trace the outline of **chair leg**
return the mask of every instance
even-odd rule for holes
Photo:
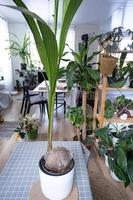
[[[48,115],[48,102],[46,100],[46,104],[45,102],[46,105],[47,113]]]
[[[30,112],[30,108],[31,106],[28,102],[27,114],[31,113]]]
[[[25,101],[23,97],[21,108],[20,113],[22,114],[24,103],[24,102]]]
[[[25,115],[27,112],[27,108],[28,100],[26,98],[25,103],[25,107],[23,116],[25,116]]]

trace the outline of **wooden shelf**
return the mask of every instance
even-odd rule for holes
[[[120,119],[119,117],[115,117],[108,119],[104,118],[104,122],[107,123],[133,123],[133,116],[132,118],[128,118],[125,120]],[[100,115],[98,114],[96,114],[96,118],[100,123]]]
[[[133,88],[127,87],[129,86],[125,86],[120,88],[106,87],[106,90],[112,91],[123,90],[129,91],[133,91]],[[100,89],[102,89],[102,86],[100,85],[97,87]]]
[[[99,122],[99,128],[102,128],[104,125],[104,123],[133,123],[133,117],[131,118],[129,118],[125,120],[123,120],[118,117],[114,117],[110,119],[106,119],[105,116],[105,103],[106,99],[107,91],[124,91],[124,90],[128,92],[133,91],[133,88],[129,88],[128,86],[125,86],[121,88],[115,88],[107,87],[107,76],[105,75],[103,75],[102,81],[102,85],[98,86],[97,86],[95,94],[95,98],[93,114],[93,130],[97,129],[96,128],[96,118]],[[98,109],[99,96],[99,92],[101,89],[101,96],[100,109],[100,113],[97,113]]]

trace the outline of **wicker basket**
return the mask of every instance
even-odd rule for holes
[[[100,72],[104,74],[105,75],[113,74],[112,73],[113,71],[116,66],[116,64],[118,59],[115,57],[103,54],[100,54],[100,59],[99,57],[100,65]]]

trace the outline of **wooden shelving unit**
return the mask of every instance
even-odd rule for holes
[[[118,90],[125,91],[123,90],[128,91],[133,91],[133,88],[128,88],[130,87],[125,86],[121,88],[111,88],[107,87],[107,76],[105,75],[103,75],[102,82],[103,83],[99,86],[97,86],[95,94],[94,110],[93,113],[93,130],[97,129],[96,128],[96,120],[98,120],[99,124],[99,128],[102,128],[105,122],[106,123],[133,123],[133,118],[129,118],[126,120],[121,120],[120,118],[116,117],[114,117],[110,119],[106,119],[105,116],[105,106],[106,96],[107,90],[115,91]],[[99,92],[101,89],[101,98],[100,111],[99,115],[97,112],[98,108],[99,96]]]

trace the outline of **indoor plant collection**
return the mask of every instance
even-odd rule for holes
[[[40,59],[43,65],[48,78],[49,84],[47,84],[48,98],[48,116],[49,120],[48,129],[48,152],[43,156],[39,162],[39,168],[41,184],[42,191],[45,196],[49,199],[63,199],[70,194],[73,186],[74,164],[74,160],[73,160],[70,152],[66,149],[62,147],[52,148],[52,139],[53,117],[53,111],[54,105],[56,84],[57,80],[62,74],[62,70],[59,69],[61,58],[62,58],[65,45],[66,38],[69,27],[76,12],[83,0],[77,0],[69,1],[63,0],[62,5],[62,17],[61,28],[59,42],[57,45],[56,33],[57,35],[57,28],[59,16],[58,14],[60,1],[56,0],[54,2],[54,26],[53,31],[50,27],[44,20],[34,13],[29,11],[25,4],[20,0],[12,0],[18,7],[12,6],[6,6],[20,11],[21,11],[29,26],[33,34],[36,45]],[[53,163],[49,162],[52,158],[55,167],[53,170]]]
[[[120,63],[119,66],[121,70],[123,65],[123,64],[127,51],[127,49],[121,50],[120,49],[120,44],[123,39],[127,37],[130,38],[131,42],[133,40],[133,36],[132,38],[133,32],[129,29],[125,29],[122,27],[117,27],[110,31],[105,33],[99,38],[99,42],[100,48],[102,51],[102,52],[100,55],[100,70],[103,74],[107,75],[112,74],[112,73],[114,69],[114,73],[117,72],[117,69],[115,70],[116,65],[118,60],[114,55],[115,53],[119,53],[123,51],[124,51],[121,55]],[[120,81],[120,83],[118,83],[119,85],[123,81],[118,79],[123,77],[116,77],[118,82]],[[121,75],[118,73],[117,73],[117,75]],[[122,70],[120,71],[122,72]],[[122,75],[124,75],[123,73]]]
[[[15,132],[17,132],[22,139],[27,136],[29,140],[36,139],[38,131],[38,128],[40,124],[38,120],[36,119],[35,118],[35,117],[30,115],[26,115],[25,117],[20,120],[19,124],[15,130]]]
[[[96,135],[99,139],[100,137],[99,144],[99,151],[101,156],[106,155],[108,156],[108,162],[109,166],[112,171],[111,173],[113,176],[114,179],[114,173],[118,178],[117,180],[123,181],[126,188],[131,182],[132,184],[133,180],[133,170],[132,172],[133,166],[133,162],[132,158],[133,154],[133,126],[131,125],[124,127],[114,129],[114,127],[110,129],[110,125],[108,125],[103,128],[99,129],[96,130]],[[117,142],[113,143],[113,137],[116,136],[117,138]]]
[[[67,67],[66,72],[67,86],[70,91],[74,84],[76,84],[81,88],[82,94],[82,108],[84,117],[84,121],[82,127],[82,139],[85,140],[86,140],[86,121],[87,115],[86,111],[87,103],[87,94],[88,94],[92,93],[92,89],[96,88],[96,85],[99,83],[100,75],[99,71],[96,69],[91,68],[97,64],[97,63],[94,62],[94,58],[100,53],[99,51],[95,52],[94,51],[91,55],[87,55],[90,53],[90,48],[93,43],[96,42],[101,35],[97,35],[93,34],[87,39],[87,44],[86,46],[84,42],[80,45],[80,49],[79,52],[74,52],[71,48],[71,53],[73,56],[75,60],[74,61],[70,61]]]
[[[107,99],[105,102],[105,118],[108,119],[112,118],[115,115],[121,118],[122,119],[127,119],[128,117],[132,117],[133,103],[133,101],[130,99],[128,99],[123,95],[119,96],[114,100],[114,102],[110,101],[112,100]]]

